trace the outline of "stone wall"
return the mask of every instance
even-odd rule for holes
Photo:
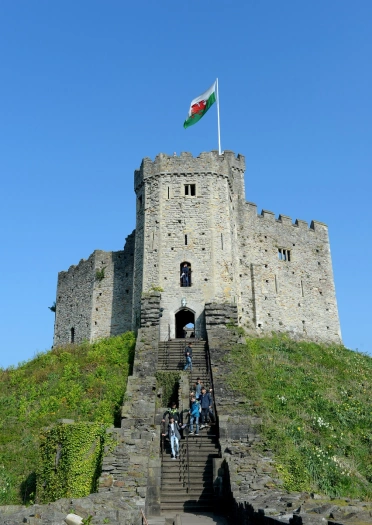
[[[81,260],[77,266],[71,266],[67,272],[60,272],[58,278],[56,305],[56,316],[54,340],[54,346],[59,346],[73,342],[80,343],[85,340],[91,341],[120,334],[132,329],[133,291],[134,232],[127,239],[124,250],[116,252],[94,251],[87,261]],[[103,279],[97,279],[96,271],[102,271]]]
[[[239,280],[241,289],[238,305],[239,309],[239,323],[253,333],[289,332],[295,338],[341,343],[341,336],[335,292],[327,225],[313,220],[310,226],[304,221],[298,219],[293,224],[290,217],[280,215],[277,220],[272,212],[262,211],[261,215],[257,215],[256,205],[246,202],[240,216],[238,240],[241,247]]]
[[[56,302],[56,311],[54,335],[54,346],[58,346],[75,342],[81,342],[84,340],[90,340],[91,329],[92,300],[95,278],[95,252],[86,260],[82,259],[77,266],[71,266],[67,272],[63,271],[58,274],[58,280]]]

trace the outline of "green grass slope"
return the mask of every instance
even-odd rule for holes
[[[228,385],[246,398],[245,410],[259,414],[263,417],[262,436],[264,441],[263,446],[269,446],[275,454],[277,468],[286,489],[293,491],[316,491],[335,497],[342,496],[367,499],[372,499],[372,358],[339,346],[329,346],[303,342],[297,343],[285,337],[276,337],[261,339],[247,339],[246,346],[238,345],[227,359],[232,362],[234,371],[228,379]]]
[[[92,344],[87,343],[54,349],[35,358],[15,368],[0,370],[0,505],[32,502],[35,489],[35,472],[38,462],[39,431],[43,427],[49,426],[62,418],[66,418],[81,421],[101,422],[109,426],[119,421],[119,412],[134,357],[135,337],[133,333],[128,333]]]

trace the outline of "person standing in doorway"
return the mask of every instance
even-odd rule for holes
[[[182,286],[185,287],[189,287],[190,285],[190,281],[189,276],[190,270],[187,264],[188,263],[184,263],[181,273],[181,278]]]

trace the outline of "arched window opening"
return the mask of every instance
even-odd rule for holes
[[[74,344],[75,340],[75,329],[72,327],[70,331],[70,340],[71,344]]]
[[[191,265],[189,262],[185,261],[180,264],[180,286],[183,287],[190,287],[191,285]]]

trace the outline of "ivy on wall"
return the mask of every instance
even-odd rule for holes
[[[171,402],[175,401],[178,405],[178,393],[180,377],[180,372],[172,371],[158,371],[155,375],[157,382],[157,388],[161,389],[162,393],[160,401],[160,406],[164,407],[166,406],[170,406]]]
[[[51,502],[63,497],[84,497],[97,490],[97,485],[101,470],[102,458],[106,433],[106,426],[100,423],[58,423],[57,425],[42,432],[40,436],[40,464],[37,474],[37,500],[41,503]]]

